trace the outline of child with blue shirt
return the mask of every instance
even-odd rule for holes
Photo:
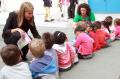
[[[51,56],[54,60],[56,63],[57,69],[58,67],[58,60],[57,51],[56,53],[55,49],[52,48],[54,43],[54,38],[53,34],[49,32],[45,32],[44,34],[43,32],[42,39],[44,40],[46,49],[45,52],[45,54]],[[59,78],[59,74],[58,76],[59,70],[57,70],[56,73],[56,77]]]
[[[55,72],[57,71],[57,67],[55,62],[53,58],[51,56],[47,55],[44,54],[45,50],[46,50],[44,42],[42,39],[33,39],[29,45],[29,50],[30,48],[31,53],[34,57],[34,59],[30,65],[30,69],[32,73],[33,79],[52,79],[56,79]],[[48,77],[49,75],[49,78]]]

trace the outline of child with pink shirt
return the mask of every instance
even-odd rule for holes
[[[93,45],[94,41],[88,34],[84,32],[85,30],[83,27],[79,26],[74,30],[75,36],[76,34],[76,39],[75,46],[77,50],[78,56],[78,58],[83,59],[89,59],[93,57]]]
[[[58,60],[59,70],[61,71],[65,71],[71,69],[72,66],[76,63],[78,63],[78,57],[76,53],[75,48],[71,45],[70,44],[67,39],[66,34],[60,31],[56,31],[55,33],[54,31],[54,35],[55,45],[54,43],[53,47],[56,51],[58,56]]]
[[[115,39],[120,39],[120,19],[118,18],[117,17],[114,21],[115,29],[116,30],[115,33]]]

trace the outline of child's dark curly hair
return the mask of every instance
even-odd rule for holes
[[[106,28],[108,28],[106,29],[110,32],[108,33],[111,33],[110,26],[109,28],[110,24],[110,23],[106,21],[102,21],[102,25]]]
[[[81,26],[77,26],[79,27],[75,28],[74,33],[79,32],[77,31],[81,32],[85,32],[86,28],[85,28]]]
[[[42,39],[44,40],[46,49],[51,49],[54,43],[54,38],[53,34],[49,33],[50,32],[45,32],[44,34],[43,32]]]
[[[104,21],[106,21],[109,26],[112,25],[113,18],[111,17],[113,16],[107,16]]]
[[[56,31],[55,30],[54,35],[55,44],[63,44],[66,40],[66,34],[60,31]]]
[[[96,21],[92,24],[95,24],[97,29],[101,29],[101,22],[100,21]]]
[[[90,25],[90,29],[91,28],[93,32],[96,32],[97,27],[96,24],[94,24],[94,23]]]

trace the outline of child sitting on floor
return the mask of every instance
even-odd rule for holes
[[[76,53],[74,47],[73,49],[73,45],[72,47],[69,42],[67,40],[66,34],[60,31],[58,31],[54,32],[55,45],[54,43],[53,47],[56,51],[58,55],[58,60],[59,70],[61,71],[65,71],[71,69],[71,68],[73,64],[78,62],[77,54]]]
[[[54,38],[53,34],[49,33],[50,32],[45,32],[44,34],[43,32],[42,39],[44,40],[46,49],[45,52],[46,55],[50,55],[54,60],[55,62],[56,60],[56,65],[58,69],[58,57],[56,52],[52,47],[54,43]],[[58,75],[59,71],[56,72],[56,77],[60,77]]]
[[[95,23],[96,24],[96,31],[95,34],[96,34],[96,38],[98,38],[98,42],[99,42],[100,48],[109,47],[110,45],[109,39],[110,39],[110,34],[106,32],[106,31],[101,28],[101,24],[98,25],[98,24]],[[106,28],[107,29],[107,28]],[[108,31],[108,30],[107,30]]]
[[[90,25],[88,32],[90,37],[94,39],[93,48],[93,52],[94,52],[100,49],[100,45],[96,34],[96,29],[97,29],[96,25],[100,25],[102,24],[98,21],[94,22],[94,23]]]
[[[31,52],[35,59],[34,59],[30,65],[30,69],[32,73],[33,79],[57,79],[56,76],[56,74],[55,74],[57,70],[57,67],[55,61],[51,56],[47,55],[44,54],[46,49],[45,46],[44,41],[41,39],[33,39],[29,45],[29,48]]]
[[[113,41],[115,40],[115,27],[113,25],[113,20],[112,16],[107,16],[104,21],[106,22],[105,26],[109,26],[110,33],[109,31],[110,35],[110,40]]]
[[[23,62],[22,61],[21,52],[17,46],[15,45],[10,44],[6,46],[1,49],[0,53],[4,63],[5,63],[5,65],[2,69],[0,73],[0,79],[32,79],[32,75],[29,69],[29,67],[27,63]]]
[[[115,34],[115,39],[120,40],[120,19],[118,18],[117,17],[114,21],[115,29],[116,29]]]
[[[79,60],[80,59],[88,59],[93,57],[93,45],[94,41],[86,32],[85,34],[85,29],[83,27],[79,26],[74,30],[75,36],[76,34],[76,39],[75,46],[77,50]]]

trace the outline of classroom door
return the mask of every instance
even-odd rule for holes
[[[106,8],[105,5],[106,7],[106,2],[105,1],[107,0],[88,0],[88,2],[92,10],[92,11],[96,13],[97,11],[97,13],[102,12],[106,12]]]
[[[88,0],[88,2],[93,12],[98,13],[120,13],[120,0]]]
[[[120,13],[120,0],[109,0],[105,1],[107,2],[107,12],[110,13]]]

